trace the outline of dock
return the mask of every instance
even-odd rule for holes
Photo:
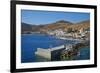
[[[63,45],[59,46],[51,48],[46,49],[44,48],[37,48],[37,51],[34,53],[37,55],[52,61],[55,60],[59,60],[60,59],[61,51],[66,50],[70,50],[72,47],[72,45]]]

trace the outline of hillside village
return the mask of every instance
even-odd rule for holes
[[[23,24],[22,29],[22,34],[28,34],[37,33],[41,33],[47,35],[52,35],[57,37],[58,38],[62,39],[71,38],[80,39],[84,39],[89,40],[90,36],[90,21],[89,20],[80,22],[81,23],[72,23],[67,21],[61,20],[53,23],[41,25],[36,25],[38,26],[34,25],[29,25],[28,23],[26,27],[25,26],[26,24]]]
[[[67,38],[71,38],[69,37],[76,38],[80,38],[84,39],[84,38],[89,36],[89,31],[88,30],[84,31],[85,30],[81,29],[77,32],[71,31],[70,33],[66,31],[61,30],[63,29],[57,29],[59,30],[49,31],[46,33],[49,35],[54,35],[58,37],[58,38],[62,37],[62,39]]]

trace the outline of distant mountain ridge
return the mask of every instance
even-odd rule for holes
[[[22,26],[21,24],[22,29],[22,33],[26,31],[35,32],[42,32],[51,31],[59,29],[61,29],[65,31],[70,29],[70,28],[74,30],[86,29],[90,29],[90,21],[88,20],[77,23],[72,23],[68,21],[62,20],[60,20],[49,24],[37,25],[33,25],[27,24],[22,22]]]
[[[21,23],[21,29],[22,33],[24,31],[31,31],[32,29],[32,25],[25,23]]]

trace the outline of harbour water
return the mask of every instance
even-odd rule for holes
[[[36,52],[37,48],[46,48],[44,49],[49,48],[50,48],[62,45],[67,44],[73,44],[77,42],[78,41],[72,40],[62,40],[57,38],[53,36],[46,35],[42,34],[25,34],[21,36],[21,62],[24,63],[33,62],[42,61],[46,61],[46,59],[41,58],[41,59],[35,55],[35,50]],[[90,55],[90,48],[89,47],[85,47],[80,50],[80,55],[75,57],[75,60],[84,60],[89,59]],[[39,58],[41,60],[36,60]]]

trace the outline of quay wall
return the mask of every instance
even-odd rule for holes
[[[60,59],[60,55],[61,51],[65,49],[64,45],[62,46],[63,45],[56,47],[50,49],[49,47],[49,49],[37,48],[37,52],[36,50],[35,54],[48,59],[50,60],[54,60],[58,59],[56,60]]]
[[[60,48],[62,49],[54,50],[51,52],[51,61],[55,61],[60,60],[61,56],[61,52],[66,48]]]
[[[35,54],[48,59],[50,60],[51,58],[51,51],[48,49],[37,48],[37,52],[36,50]]]

